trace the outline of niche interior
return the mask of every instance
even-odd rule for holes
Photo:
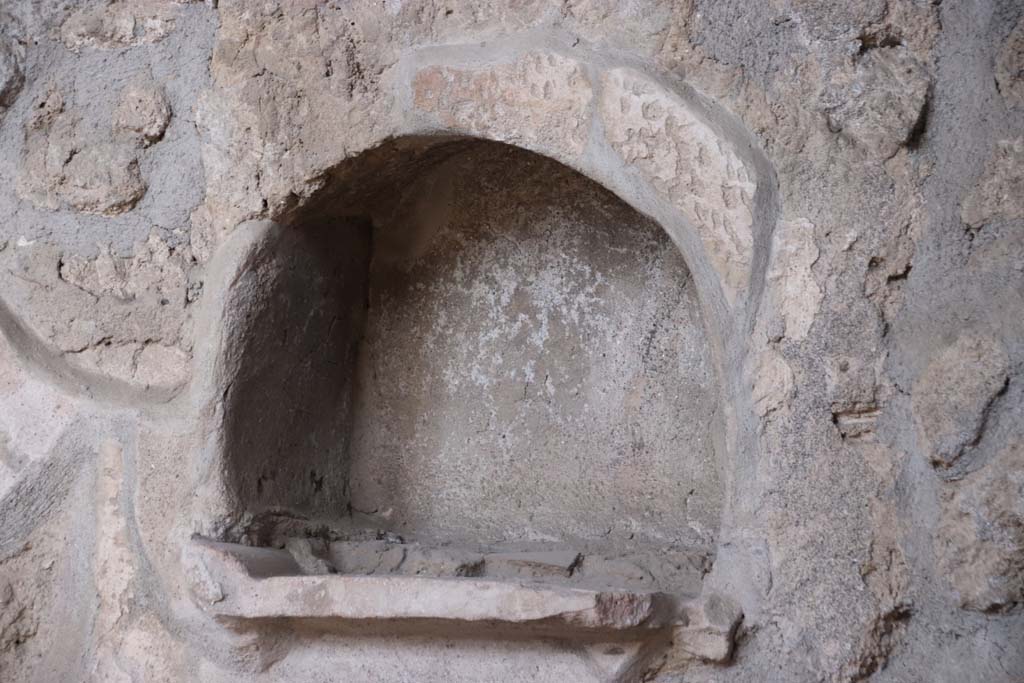
[[[697,594],[713,560],[723,492],[715,457],[719,393],[694,282],[678,249],[664,230],[604,188],[562,164],[519,148],[476,139],[401,138],[359,156],[331,172],[319,194],[289,215],[260,248],[226,301],[233,324],[222,355],[233,379],[224,394],[223,471],[234,512],[222,537],[201,545],[237,570],[254,586],[293,576],[340,593],[334,608],[276,606],[291,616],[329,616],[316,610],[351,610],[352,584],[328,583],[342,576],[361,581],[362,591],[384,590],[383,617],[465,618],[455,594],[513,595],[522,607],[525,594],[548,606],[532,616],[510,617],[508,602],[474,613],[479,620],[551,622],[551,590],[576,597],[606,593],[644,597],[652,605],[646,618],[618,619],[616,629],[655,623],[662,604]],[[438,587],[464,585],[432,608],[402,604],[404,592],[425,605]],[[251,603],[222,606],[230,616],[257,616],[266,607]],[[606,623],[572,617],[576,627]]]

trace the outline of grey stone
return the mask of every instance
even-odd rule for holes
[[[405,547],[405,556],[400,568],[402,574],[416,576],[441,577],[476,577],[484,574],[484,556],[480,553],[454,548],[433,548],[413,544]]]
[[[941,494],[941,521],[935,544],[944,579],[949,582],[960,605],[968,609],[988,612],[1010,609],[1024,601],[1024,498],[1024,451],[1019,444],[1013,444],[1002,450],[988,466],[967,476],[963,480],[947,484]]]

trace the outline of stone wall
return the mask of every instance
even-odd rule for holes
[[[0,502],[0,679],[16,681],[98,680],[1017,681],[1024,672],[1024,447],[1024,7],[1013,0],[548,1],[386,2],[108,0],[0,4]],[[699,599],[641,638],[620,600],[510,631],[393,619],[240,621],[223,615],[232,584],[193,553],[196,538],[260,545],[285,528],[289,552],[307,572],[314,543],[356,514],[385,515],[388,496],[402,502],[393,519],[462,539],[522,532],[515,497],[536,508],[558,492],[572,500],[529,530],[549,542],[576,543],[607,523],[618,540],[653,530],[707,546]],[[588,268],[616,284],[557,312],[574,323],[545,351],[515,337],[515,321],[535,310],[598,280]],[[591,423],[567,421],[558,383],[505,371],[561,362],[568,381],[605,394]],[[371,492],[381,451],[397,443],[391,468],[430,496]],[[458,276],[485,291],[501,272],[512,302],[496,309],[456,298]],[[504,448],[490,413],[532,424]],[[489,333],[509,338],[507,354],[473,375],[472,364],[502,348]],[[623,477],[586,500],[587,478]],[[523,622],[532,606],[518,603],[500,618]],[[564,286],[528,284],[563,268]],[[575,334],[584,342],[581,358],[562,348]],[[432,284],[444,285],[439,299],[416,298]],[[615,638],[594,628],[627,624]],[[631,525],[646,509],[658,520]]]

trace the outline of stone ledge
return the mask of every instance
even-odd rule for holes
[[[561,631],[627,631],[660,630],[677,623],[678,601],[675,596],[659,592],[596,590],[553,586],[524,581],[508,581],[472,578],[438,578],[421,576],[305,575],[288,551],[198,540],[192,542],[188,571],[194,593],[208,613],[216,617],[246,620],[289,618],[295,619],[380,620],[429,620],[495,623],[555,627]]]
[[[267,624],[279,620],[309,620],[322,628],[327,624],[404,624],[415,630],[475,633],[482,627],[524,629],[533,636],[573,638],[582,643],[635,643],[639,648],[620,648],[627,663],[642,658],[666,670],[682,671],[695,661],[723,663],[731,659],[742,614],[731,600],[712,594],[690,599],[655,591],[601,590],[559,586],[531,581],[398,575],[306,574],[290,551],[217,542],[195,537],[185,552],[185,571],[194,599],[213,618],[231,626]]]

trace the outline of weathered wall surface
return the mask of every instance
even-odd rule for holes
[[[559,642],[294,630],[268,638],[225,630],[195,607],[196,578],[181,554],[191,534],[222,535],[233,520],[231,476],[225,473],[225,406],[238,373],[229,351],[252,306],[231,307],[240,286],[260,295],[250,218],[289,223],[326,194],[345,196],[350,160],[396,136],[438,133],[494,139],[544,154],[588,176],[661,225],[685,259],[700,306],[722,414],[716,441],[723,495],[716,563],[705,584],[736,599],[745,615],[729,665],[650,661],[630,674],[651,680],[1014,681],[1024,677],[1024,404],[1021,387],[1024,335],[1024,8],[1016,0],[726,1],[237,2],[197,3],[151,0],[23,3],[0,4],[0,441],[0,678],[7,680],[314,680],[326,662],[339,680],[615,680],[585,648]]]

